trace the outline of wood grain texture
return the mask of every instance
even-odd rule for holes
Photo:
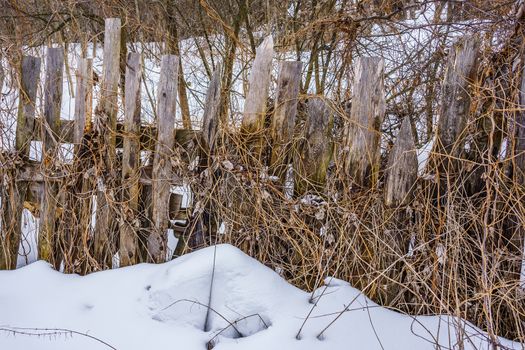
[[[218,64],[214,72],[212,78],[208,87],[204,107],[204,111],[202,121],[202,136],[204,152],[208,154],[213,153],[215,146],[218,128],[219,128],[220,108],[221,79],[222,69],[221,64]]]
[[[125,100],[123,150],[122,173],[122,198],[124,217],[120,224],[120,248],[119,252],[120,260],[120,266],[128,266],[137,263],[137,252],[138,232],[140,225],[138,214],[139,183],[140,175],[139,167],[140,163],[140,142],[141,106],[141,82],[142,72],[141,55],[137,53],[129,53],[127,59],[126,73]]]
[[[76,74],[76,89],[74,113],[74,127],[73,142],[77,149],[81,142],[84,135],[85,129],[89,129],[91,123],[92,105],[92,59],[84,58],[80,58]],[[61,132],[62,136],[65,133]]]
[[[301,80],[302,63],[298,61],[285,61],[280,64],[280,70],[277,83],[277,89],[274,112],[272,117],[270,134],[272,150],[270,160],[270,173],[275,176],[279,177],[283,183],[285,179],[288,166],[291,146],[294,130],[297,111],[298,96]]]
[[[249,79],[249,87],[244,106],[244,111],[241,129],[241,134],[247,147],[248,154],[245,155],[253,157],[256,161],[260,159],[262,148],[262,136],[266,114],[269,89],[271,78],[271,69],[274,52],[273,47],[273,40],[272,36],[267,36],[257,49],[255,59],[253,63]]]
[[[87,272],[90,264],[86,264],[82,258],[90,254],[89,249],[90,244],[88,243],[91,238],[92,199],[91,191],[95,183],[93,178],[89,176],[85,176],[86,172],[93,166],[93,160],[87,146],[88,143],[84,136],[92,129],[93,71],[93,60],[86,58],[80,58],[76,73],[76,88],[74,116],[74,123],[73,127],[68,127],[68,123],[62,120],[61,131],[61,139],[67,142],[73,142],[75,155],[73,166],[75,172],[79,175],[75,187],[76,191],[80,191],[83,195],[70,196],[69,206],[75,211],[76,218],[73,222],[72,234],[70,240],[80,242],[79,246],[82,248],[74,252],[78,254],[78,259],[83,261],[80,272]],[[71,133],[73,129],[73,140],[66,139]]]
[[[386,171],[386,179],[384,191],[385,201],[385,205],[389,207],[395,207],[403,205],[408,205],[411,201],[414,195],[414,188],[417,178],[418,162],[414,138],[408,117],[406,117],[403,121],[394,145],[389,155],[388,164]]]
[[[16,181],[15,174],[12,174],[2,187],[1,191],[2,197],[2,230],[0,234],[0,270],[5,269],[15,269],[17,264],[18,250],[21,238],[21,217],[25,199],[28,192],[29,183],[26,181]],[[17,155],[23,160],[27,160],[29,155],[29,146],[35,130],[35,107],[37,91],[37,87],[40,79],[41,59],[36,57],[28,56],[23,56],[20,69],[20,83],[15,144]]]
[[[471,90],[471,84],[475,79],[478,63],[480,41],[477,36],[466,36],[457,42],[450,51],[445,76],[442,87],[437,134],[437,139],[435,143],[434,150],[440,153],[445,153],[454,156],[459,156],[463,151],[467,118],[470,110],[471,100],[470,94]]]
[[[354,184],[365,187],[374,187],[378,178],[380,129],[385,113],[385,96],[383,80],[383,60],[379,58],[363,57],[358,59],[354,76],[352,103],[348,122],[346,126],[345,137],[343,142],[344,166],[345,174],[350,177]]]
[[[176,104],[177,98],[178,66],[178,60],[177,56],[171,55],[162,56],[160,77],[158,85],[157,107],[158,125],[158,133],[153,164],[152,195],[152,215],[153,229],[147,241],[149,255],[151,260],[158,263],[166,260],[167,246],[167,230],[169,226],[169,203],[171,184],[173,173],[170,157],[173,151],[174,143],[173,133],[175,129]]]
[[[104,138],[104,142],[109,142],[108,147],[115,148],[115,133],[118,108],[118,88],[120,67],[119,63],[120,57],[121,25],[120,19],[116,18],[109,18],[105,20],[104,46],[103,53],[103,70],[100,88],[100,99],[97,107],[96,120],[95,124],[98,131]],[[108,157],[115,159],[115,152],[108,152]]]
[[[42,130],[42,138],[43,142],[42,157],[43,166],[46,177],[54,177],[54,173],[55,163],[59,157],[58,157],[60,125],[60,119],[63,84],[64,52],[62,48],[48,48],[46,60],[46,70],[44,90],[44,117]],[[39,259],[45,260],[58,267],[60,263],[54,254],[56,251],[55,246],[57,239],[55,234],[56,216],[56,212],[58,201],[58,194],[59,184],[55,181],[44,181],[44,195],[42,200],[38,240],[38,255]]]
[[[100,145],[99,149],[100,159],[98,166],[97,187],[97,204],[95,228],[95,258],[103,267],[112,268],[112,257],[115,251],[114,243],[115,225],[114,215],[111,209],[112,202],[117,198],[112,184],[117,180],[116,167],[116,130],[118,106],[118,87],[120,76],[121,21],[117,18],[107,18],[105,22],[103,63],[103,71],[100,89],[100,97],[95,114],[95,129],[98,134]]]
[[[19,100],[17,120],[17,126],[15,146],[18,152],[23,158],[27,158],[29,155],[29,151],[30,143],[34,136],[35,126],[35,104],[38,84],[40,80],[41,60],[40,58],[29,56],[22,57]]]
[[[332,133],[334,118],[333,113],[325,101],[322,97],[313,97],[308,99],[307,104],[307,118],[305,124],[305,128],[299,155],[294,161],[295,177],[295,190],[297,194],[302,195],[308,190],[321,191],[324,189],[328,167],[332,158],[333,148],[333,140]]]
[[[513,175],[515,183],[522,186],[525,186],[525,110],[525,66],[522,71],[521,83],[519,95],[520,112],[516,113],[515,128],[513,138],[513,150],[514,155],[512,167],[513,169]],[[525,229],[524,225],[518,225],[514,231],[511,241],[513,245],[521,254],[521,256],[525,257]],[[518,269],[520,271],[519,276],[525,276],[525,263],[522,262]],[[519,222],[519,217],[514,219],[515,222]],[[525,290],[525,284],[522,284],[522,290]]]

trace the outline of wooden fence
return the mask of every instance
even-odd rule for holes
[[[207,92],[201,131],[174,128],[178,86],[178,57],[171,55],[162,56],[154,126],[141,123],[141,82],[143,71],[140,54],[130,52],[126,58],[123,123],[117,121],[119,85],[121,80],[120,56],[121,24],[120,19],[107,19],[104,40],[103,73],[100,79],[100,94],[97,109],[92,111],[93,87],[93,61],[87,58],[80,59],[77,69],[74,121],[61,120],[63,49],[49,48],[46,54],[43,119],[35,116],[36,89],[42,64],[39,57],[24,56],[21,61],[19,99],[16,133],[16,151],[7,154],[2,196],[2,239],[0,253],[0,269],[15,268],[21,236],[21,214],[24,207],[33,207],[40,218],[38,237],[38,258],[50,261],[58,268],[65,258],[56,254],[58,244],[66,251],[70,246],[81,247],[66,258],[75,261],[81,254],[91,255],[100,269],[111,267],[113,255],[119,251],[120,267],[146,261],[161,262],[167,259],[167,229],[173,227],[178,235],[185,229],[171,224],[171,220],[188,220],[190,215],[181,207],[181,195],[170,192],[172,185],[181,185],[181,177],[174,168],[172,154],[179,148],[190,154],[199,155],[201,172],[206,166],[205,160],[213,155],[225,124],[221,119],[221,67],[214,73]],[[346,113],[342,141],[336,145],[333,139],[334,111],[330,101],[319,95],[307,98],[305,119],[301,132],[303,141],[293,148],[301,78],[302,62],[288,61],[280,63],[273,113],[268,117],[268,98],[273,56],[273,40],[268,36],[259,47],[251,71],[242,122],[237,133],[242,141],[243,162],[248,166],[268,166],[269,175],[278,177],[284,187],[289,167],[293,167],[295,196],[312,191],[322,194],[330,164],[335,163],[335,171],[341,181],[351,181],[353,187],[372,188],[377,186],[380,162],[381,123],[385,114],[385,94],[383,84],[383,61],[378,58],[359,58],[355,69],[352,102]],[[460,148],[470,103],[469,84],[478,54],[478,46],[476,37],[466,37],[456,46],[448,65],[433,165],[441,169],[448,169],[448,157]],[[417,178],[418,164],[412,129],[408,118],[403,121],[385,170],[384,198],[386,206],[395,207],[410,204]],[[75,144],[73,162],[64,166],[57,155],[60,143]],[[32,140],[43,141],[42,162],[29,161],[29,145]],[[150,162],[140,161],[143,150],[151,151]],[[65,208],[72,208],[72,217],[64,216]],[[89,246],[92,241],[93,252],[81,251]],[[269,156],[262,155],[269,148]]]

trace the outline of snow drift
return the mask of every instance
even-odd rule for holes
[[[161,265],[142,264],[130,267],[94,273],[87,276],[67,275],[54,271],[46,262],[38,261],[17,271],[0,271],[0,349],[170,349],[274,349],[435,349],[437,344],[443,348],[489,349],[486,335],[468,322],[448,316],[411,317],[378,306],[345,282],[328,277],[325,285],[312,293],[303,292],[289,284],[273,271],[228,244],[204,249]],[[524,345],[500,339],[502,347],[522,349]]]

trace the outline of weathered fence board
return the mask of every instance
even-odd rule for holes
[[[244,113],[241,128],[241,134],[245,140],[246,146],[249,147],[247,156],[253,156],[257,162],[260,158],[261,153],[262,135],[266,114],[269,88],[271,77],[271,70],[274,51],[273,46],[273,37],[268,35],[256,50],[256,56],[252,66],[249,81],[249,87],[244,106]]]
[[[394,145],[389,156],[386,172],[386,179],[384,191],[385,201],[385,205],[389,207],[395,207],[409,204],[413,196],[414,187],[417,179],[418,163],[414,138],[408,117],[406,117],[403,121]]]
[[[284,182],[288,168],[290,144],[292,140],[293,136],[297,111],[298,96],[301,80],[302,63],[298,61],[281,62],[277,86],[277,92],[274,113],[272,117],[270,134],[271,136],[271,144],[272,148],[270,162],[270,171],[272,175],[277,176]]]
[[[141,55],[137,53],[129,53],[127,59],[125,95],[125,112],[124,119],[125,133],[123,153],[122,170],[122,201],[124,208],[123,212],[125,216],[122,220],[120,231],[120,266],[127,266],[137,263],[137,251],[138,232],[140,225],[137,213],[138,209],[139,183],[140,174],[139,170],[140,160],[140,135],[139,135],[141,119],[140,87],[142,72]]]
[[[34,135],[35,125],[35,108],[37,88],[40,79],[41,59],[36,57],[28,56],[22,57],[20,89],[17,121],[16,142],[16,149],[19,155],[26,159],[29,155],[29,151],[30,143]]]
[[[446,68],[445,76],[442,86],[439,116],[435,140],[427,166],[427,172],[435,174],[442,174],[446,172],[448,179],[457,175],[458,158],[464,153],[467,119],[470,112],[472,84],[476,76],[480,42],[478,36],[464,36],[451,48]],[[480,177],[483,170],[473,173],[472,181],[476,182],[475,177]],[[441,178],[442,185],[446,182]]]
[[[322,191],[326,180],[327,171],[333,152],[333,139],[332,135],[333,121],[333,113],[322,97],[313,97],[308,99],[307,104],[307,118],[305,124],[305,128],[299,157],[294,160],[295,178],[295,191],[300,195],[311,189],[318,191]]]
[[[46,70],[44,92],[44,117],[42,131],[43,148],[42,149],[42,159],[43,167],[46,176],[54,177],[54,173],[55,163],[58,159],[60,123],[60,118],[63,84],[64,51],[60,48],[48,48],[46,60]],[[42,200],[38,240],[38,255],[40,259],[48,261],[56,266],[60,264],[53,255],[56,250],[54,246],[56,242],[55,231],[55,226],[58,197],[58,182],[44,181],[44,196]]]
[[[385,113],[385,103],[383,77],[383,60],[379,58],[361,57],[357,62],[354,79],[352,102],[349,119],[343,143],[344,165],[344,173],[351,178],[353,182],[359,186],[374,186],[378,180],[380,129]]]
[[[157,127],[156,125],[151,124],[149,125],[141,125],[139,133],[141,149],[146,150],[154,151],[156,143]],[[66,143],[75,143],[75,131],[77,127],[75,120],[62,120],[60,124],[60,133],[59,133],[61,142]],[[176,143],[184,146],[185,141],[182,140],[185,138],[196,136],[202,132],[199,130],[175,129],[173,135]],[[125,124],[117,121],[115,135],[116,148],[123,148],[125,136]],[[89,117],[86,121],[85,131],[89,131],[91,130]],[[40,136],[37,132],[32,139],[34,141],[42,141]],[[40,130],[40,126],[35,124],[35,132]]]
[[[2,232],[0,242],[0,269],[12,269],[16,268],[18,253],[18,249],[21,238],[21,216],[25,198],[28,191],[29,182],[23,181],[17,181],[13,177],[5,182],[7,182],[2,190]],[[29,149],[31,140],[35,127],[35,107],[37,88],[39,81],[41,65],[40,58],[29,56],[23,56],[21,65],[20,87],[16,134],[15,137],[15,149],[21,159],[27,159],[29,155]]]
[[[475,78],[480,43],[477,36],[466,36],[456,43],[450,53],[446,69],[444,81],[442,87],[442,97],[440,105],[437,135],[434,150],[438,153],[445,153],[453,156],[457,156],[463,152],[464,139],[466,135],[464,133],[471,103],[470,86]]]
[[[174,133],[177,93],[178,71],[178,60],[177,56],[171,55],[162,56],[160,77],[158,87],[157,107],[158,127],[157,144],[153,164],[152,199],[152,213],[153,229],[148,239],[148,251],[152,260],[156,262],[162,262],[166,260],[167,246],[167,230],[169,226],[169,205],[170,191],[173,175],[173,171],[170,158],[174,145],[173,131]]]
[[[84,58],[79,59],[79,65],[76,74],[76,88],[74,116],[74,134],[72,142],[74,143],[77,150],[82,141],[85,130],[90,128],[91,121],[92,107],[92,59]],[[64,135],[64,131],[60,134]]]
[[[87,171],[93,166],[93,160],[90,156],[87,143],[84,137],[86,132],[92,128],[92,122],[93,60],[86,58],[80,58],[76,74],[76,92],[74,116],[74,136],[73,141],[75,149],[75,155],[73,167],[75,173],[79,175],[75,188],[77,192],[80,191],[81,195],[76,195],[71,198],[72,206],[76,215],[76,219],[73,224],[77,226],[72,228],[73,236],[71,240],[81,243],[81,250],[74,252],[79,255],[72,257],[84,261],[83,265],[79,270],[82,274],[89,270],[89,264],[86,263],[86,259],[82,259],[90,254],[88,243],[91,235],[92,201],[91,191],[95,183],[91,176],[85,176]],[[67,142],[66,135],[64,128],[60,136]]]
[[[116,130],[118,106],[118,86],[120,74],[120,63],[121,20],[117,18],[111,18],[105,20],[105,27],[103,61],[104,65],[101,84],[101,94],[95,117],[95,128],[99,135],[99,150],[102,160],[99,165],[97,180],[98,189],[97,198],[97,206],[95,228],[95,254],[98,260],[108,267],[112,267],[112,258],[114,251],[113,245],[114,237],[114,218],[111,212],[111,206],[116,197],[111,183],[116,177],[115,171],[116,157]]]
[[[513,160],[513,175],[516,184],[525,186],[525,67],[523,67],[519,97],[519,103],[520,111],[516,114],[514,126],[513,145],[513,150],[514,155]],[[525,258],[525,219],[517,214],[514,220],[517,224],[514,230],[511,241],[514,249],[521,253],[522,257]],[[525,263],[518,260],[517,263],[517,279],[525,277]],[[521,286],[524,291],[525,289],[525,285],[523,282]]]
[[[202,121],[202,137],[204,152],[208,154],[212,153],[214,151],[218,128],[219,128],[220,108],[221,79],[222,69],[221,65],[217,65],[207,90],[206,98],[204,106],[204,111]]]
[[[4,70],[3,65],[0,64],[0,91],[3,88],[4,84],[5,74]],[[2,58],[2,56],[0,56],[0,61]]]
[[[202,135],[200,139],[199,160],[199,167],[198,172],[201,174],[208,169],[212,164],[213,158],[212,156],[215,152],[216,143],[220,140],[223,135],[223,130],[225,123],[221,119],[221,94],[222,82],[221,77],[222,65],[217,65],[213,74],[209,85],[207,91],[202,122]],[[215,217],[209,203],[203,195],[195,191],[194,202],[201,201],[201,203],[206,203],[204,211],[210,215],[201,215],[201,212],[195,212],[186,226],[190,228],[187,233],[182,227],[173,226],[175,233],[181,232],[177,235],[178,241],[174,252],[174,256],[180,256],[186,247],[193,248],[200,246],[204,243],[204,235],[212,236],[216,225]],[[215,171],[210,171],[207,176],[201,178],[201,185],[208,186],[216,181]]]

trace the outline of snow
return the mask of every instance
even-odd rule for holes
[[[230,245],[220,245],[200,250],[164,264],[146,264],[94,273],[87,276],[67,275],[54,271],[47,263],[39,261],[14,271],[0,271],[0,349],[91,349],[111,349],[96,339],[100,339],[116,349],[205,349],[211,340],[217,350],[243,349],[436,349],[436,342],[447,348],[459,347],[458,342],[462,340],[465,349],[488,348],[483,332],[466,322],[452,317],[411,317],[378,306],[347,283],[333,278],[327,278],[324,285],[311,294],[291,286],[275,272]],[[523,348],[520,344],[501,339],[501,344],[509,348]],[[17,329],[22,332],[45,334],[40,336],[15,334],[9,331]],[[69,333],[55,329],[68,329],[79,333]],[[455,332],[460,325],[464,333]],[[207,315],[207,304],[212,307]],[[325,332],[319,337],[320,332],[328,326]]]
[[[22,214],[22,238],[19,247],[19,252],[17,260],[17,267],[24,266],[37,260],[37,255],[38,247],[37,249],[38,227],[39,219],[34,217],[29,210],[24,208]]]
[[[431,139],[430,141],[417,150],[418,166],[418,173],[419,175],[423,175],[425,173],[426,167],[427,162],[433,147],[434,141],[434,139]]]

